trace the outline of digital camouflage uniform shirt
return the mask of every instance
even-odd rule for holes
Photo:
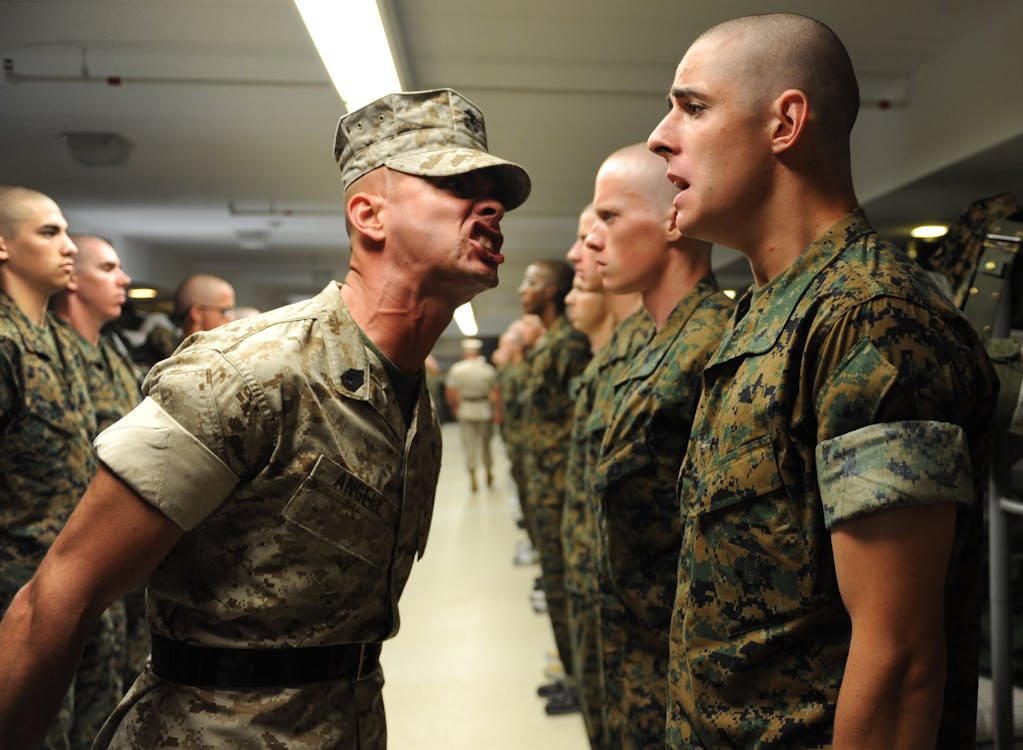
[[[838,523],[885,508],[943,502],[958,503],[955,544],[945,595],[948,673],[938,748],[972,748],[976,717],[981,507],[992,402],[998,385],[982,347],[966,320],[942,297],[925,273],[898,249],[880,240],[857,209],[812,243],[786,272],[741,299],[730,331],[705,370],[703,392],[678,484],[684,529],[672,628],[667,739],[671,748],[830,747],[835,708],[851,637],[851,624],[837,586],[829,532]]]
[[[140,589],[113,603],[104,611],[85,646],[76,671],[72,700],[66,702],[60,717],[73,712],[73,723],[70,736],[70,748],[90,748],[95,737],[124,694],[124,689],[141,671],[150,651],[149,634],[144,614],[144,592]],[[77,345],[90,399],[95,409],[97,434],[129,411],[142,399],[134,367],[114,349],[113,344],[101,336],[95,345],[85,339],[65,320],[55,317],[55,322],[65,339]],[[128,644],[129,627],[128,606],[129,599],[131,603],[131,648]]]
[[[0,612],[5,610],[20,587],[29,580],[91,480],[96,464],[91,441],[96,432],[96,415],[89,395],[83,362],[73,333],[48,313],[44,327],[34,326],[8,295],[0,291],[0,499]],[[94,721],[95,714],[106,714],[112,707],[112,693],[120,686],[107,681],[102,689],[93,691],[86,683],[76,692],[79,706],[93,704],[92,696],[103,693],[95,711],[87,711],[75,718],[76,676],[43,746],[52,749],[86,747],[99,724]],[[109,637],[110,618],[104,615],[105,633]]]
[[[113,603],[103,614],[80,659],[76,680],[75,723],[81,726],[82,746],[88,748],[107,717],[119,702],[124,692],[142,670],[150,652],[149,628],[145,618],[144,586]],[[84,366],[89,395],[95,409],[98,433],[133,409],[141,400],[140,384],[133,363],[103,334],[95,345],[83,338],[68,322],[58,319],[58,323],[78,346]],[[86,704],[81,699],[83,689],[91,693],[92,699]]]
[[[611,746],[623,750],[642,750],[662,744],[664,736],[669,630],[674,601],[681,527],[676,490],[676,481],[699,397],[703,368],[721,341],[734,306],[711,276],[702,279],[678,304],[645,348],[618,377],[593,479],[600,544],[598,566],[607,715]]]
[[[559,655],[566,670],[571,668],[571,650],[568,630],[561,529],[565,495],[565,476],[571,437],[574,402],[570,384],[585,368],[591,355],[588,337],[573,329],[566,316],[562,315],[553,321],[532,349],[528,359],[529,375],[524,385],[524,422],[525,468],[528,485],[526,502],[529,506],[528,515],[532,523],[532,538],[540,556],[542,585]]]
[[[95,428],[97,434],[132,410],[142,399],[139,379],[132,362],[117,350],[111,341],[101,334],[98,344],[94,344],[82,337],[66,320],[55,318],[55,323],[64,339],[73,343],[76,347],[89,398],[93,406],[96,419]]]
[[[96,439],[99,458],[138,493],[187,532],[147,581],[152,630],[169,639],[205,646],[251,648],[299,647],[382,641],[397,632],[399,599],[415,557],[425,549],[440,461],[440,430],[423,380],[408,428],[382,363],[363,342],[334,282],[315,298],[195,336],[170,359],[158,364],[146,378],[143,404]],[[183,747],[195,748],[268,747],[383,750],[386,740],[379,670],[359,680],[341,679],[282,689],[212,689],[178,685],[161,679],[148,669],[132,687],[96,743],[100,748]]]
[[[0,610],[5,609],[19,588],[28,581],[91,480],[96,464],[91,442],[96,432],[96,420],[76,342],[63,327],[48,313],[45,327],[34,326],[5,292],[0,294],[0,469]]]
[[[597,599],[597,532],[592,481],[592,475],[609,415],[614,385],[621,370],[630,364],[647,343],[653,330],[653,321],[642,308],[620,322],[605,346],[596,352],[581,375],[574,381],[575,403],[571,443],[566,474],[565,504],[562,521],[562,542],[565,565],[565,587],[567,594],[569,635],[572,648],[571,673],[575,680],[581,709],[591,749],[610,748],[604,724],[604,695],[599,631],[600,623]]]

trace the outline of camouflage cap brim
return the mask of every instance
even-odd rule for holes
[[[399,92],[387,95],[341,118],[335,135],[334,154],[342,175],[342,187],[346,190],[357,178],[383,165],[400,172],[425,177],[444,177],[485,169],[494,170],[506,211],[520,206],[530,194],[531,184],[524,167],[489,154],[483,117],[480,109],[460,94],[448,88],[415,92]]]
[[[395,155],[385,160],[384,165],[393,170],[422,177],[446,177],[484,169],[492,170],[498,182],[501,200],[506,210],[513,210],[524,203],[531,191],[531,181],[525,169],[518,164],[504,160],[487,152],[461,147],[449,148]]]

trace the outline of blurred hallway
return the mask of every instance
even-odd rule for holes
[[[415,564],[400,606],[402,624],[397,636],[385,644],[382,659],[385,677],[384,699],[388,718],[389,746],[392,750],[500,750],[511,748],[534,750],[585,750],[588,746],[580,713],[551,717],[544,714],[544,700],[536,695],[536,688],[544,681],[545,654],[554,648],[548,617],[533,612],[528,599],[539,566],[512,566],[516,545],[525,536],[515,525],[509,503],[510,479],[500,439],[495,436],[495,486],[471,495],[457,424],[444,424],[444,453],[432,526],[424,558]]]

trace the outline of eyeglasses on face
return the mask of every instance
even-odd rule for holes
[[[235,317],[235,307],[223,307],[212,305],[208,305],[199,303],[195,303],[195,306],[207,310],[214,310],[224,317]]]

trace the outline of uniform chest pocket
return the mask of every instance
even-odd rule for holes
[[[326,543],[342,550],[376,567],[387,567],[394,543],[396,509],[384,495],[327,457],[320,455],[311,471],[290,499],[281,514],[284,518]]]
[[[66,436],[80,437],[84,431],[88,435],[95,434],[95,417],[90,404],[88,408],[82,403],[82,394],[76,381],[66,383],[58,377],[43,359],[39,363],[31,362],[25,367],[23,391],[25,402],[24,409],[26,421],[32,425],[31,430],[43,434],[50,431]]]
[[[709,575],[718,616],[725,618],[721,625],[731,634],[769,626],[798,616],[812,605],[814,567],[806,535],[807,521],[795,513],[781,476],[769,434],[757,439],[712,463],[700,482],[700,490],[691,509],[698,530],[694,551],[698,567]]]

